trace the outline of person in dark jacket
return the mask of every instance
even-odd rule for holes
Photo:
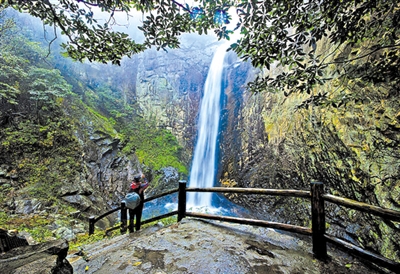
[[[135,227],[136,231],[140,230],[141,222],[141,218],[144,202],[143,204],[144,196],[144,191],[149,185],[149,183],[144,174],[140,174],[142,175],[138,175],[134,176],[134,180],[131,184],[130,189],[128,193],[134,192],[138,193],[141,199],[140,204],[134,209],[129,209],[129,216],[130,220],[129,225],[129,231],[130,233],[134,231],[133,225],[135,217],[136,219]],[[143,182],[139,181],[143,178]]]

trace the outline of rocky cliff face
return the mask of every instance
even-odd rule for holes
[[[167,53],[153,50],[147,51],[139,57],[140,62],[138,67],[137,84],[135,94],[143,116],[149,119],[157,121],[158,126],[168,129],[177,137],[183,147],[187,149],[187,156],[190,156],[190,151],[193,145],[193,138],[196,134],[196,118],[205,80],[208,72],[208,67],[211,61],[215,44],[206,44],[204,40],[203,43],[194,43],[182,48],[178,50],[172,50]]]
[[[81,73],[86,81],[90,82],[93,87],[98,87],[102,83],[91,82],[100,72],[108,77],[103,81],[118,91],[122,101],[138,106],[135,110],[137,114],[149,121],[155,122],[156,126],[170,130],[177,138],[180,143],[186,150],[186,162],[189,164],[191,151],[196,133],[196,124],[198,109],[209,67],[215,49],[220,43],[210,36],[186,35],[182,36],[182,44],[180,49],[168,50],[168,52],[151,49],[135,56],[131,59],[124,59],[120,67],[95,64],[87,64]]]
[[[350,151],[347,155],[352,155],[350,146],[329,137],[336,136],[336,131],[330,134],[327,129],[323,139],[318,137],[316,142],[311,142],[307,134],[302,135],[303,129],[292,130],[287,126],[282,126],[280,130],[289,130],[281,133],[281,139],[270,140],[268,135],[271,128],[265,121],[273,122],[267,115],[284,116],[281,121],[297,119],[305,129],[310,121],[305,117],[292,117],[285,110],[282,100],[268,93],[252,94],[242,93],[241,100],[229,105],[226,110],[226,117],[232,117],[223,134],[223,140],[221,146],[220,180],[222,185],[227,186],[267,188],[278,189],[295,189],[310,190],[310,178],[324,182],[326,191],[331,194],[349,198],[367,203],[398,210],[398,203],[385,204],[385,195],[378,191],[382,186],[376,187],[373,193],[373,183],[368,183],[368,176],[373,173],[370,169],[362,181],[354,182],[352,177],[346,178],[347,174],[352,174],[353,170],[347,172],[346,167],[340,165],[333,173],[330,169],[332,160],[326,155],[335,150]],[[357,245],[369,248],[375,252],[398,261],[398,229],[391,221],[381,219],[327,203],[326,207],[327,221],[327,233],[331,234]],[[280,222],[310,227],[310,205],[308,201],[294,198],[247,195],[226,195],[234,202],[255,210],[259,218]],[[355,159],[354,155],[341,158],[340,161],[351,161]],[[325,146],[319,151],[313,150],[316,143]],[[396,196],[398,192],[395,185],[389,192]],[[309,153],[311,157],[306,156],[301,151]],[[304,130],[314,132],[312,127]],[[345,174],[342,178],[336,175],[341,173]],[[277,108],[277,100],[281,100]],[[279,129],[279,124],[274,126]]]
[[[64,200],[76,206],[83,211],[90,211],[90,208],[97,208],[91,212],[97,214],[107,211],[111,207],[118,206],[135,174],[147,171],[140,163],[134,153],[128,154],[120,153],[123,146],[119,138],[114,134],[103,131],[99,128],[93,127],[93,121],[83,119],[80,123],[81,127],[76,133],[79,142],[83,144],[82,158],[82,162],[84,166],[84,172],[81,179],[78,184],[70,185],[72,189],[66,190],[62,194]]]
[[[299,185],[297,181],[293,180],[288,180],[292,171],[288,171],[282,174],[285,158],[277,158],[275,150],[279,150],[279,147],[275,147],[268,144],[268,136],[265,129],[264,116],[274,102],[270,100],[269,94],[253,94],[246,92],[238,94],[237,90],[230,95],[227,106],[225,110],[226,126],[222,134],[221,149],[220,176],[219,175],[221,186],[234,187],[271,188],[286,188],[307,189],[307,186]],[[307,225],[304,221],[304,216],[297,215],[298,209],[302,212],[309,212],[307,206],[303,205],[299,208],[294,209],[292,204],[287,203],[288,199],[269,197],[263,197],[250,195],[240,196],[235,194],[227,196],[236,203],[246,207],[256,209],[254,213],[259,215],[260,218],[275,221],[297,223],[300,225]],[[281,212],[285,211],[284,220]],[[293,174],[294,179],[297,176]],[[297,205],[298,201],[293,204]]]

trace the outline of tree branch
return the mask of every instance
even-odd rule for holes
[[[50,42],[49,40],[48,47],[48,52],[46,56],[45,55],[44,59],[47,59],[51,53],[51,46],[54,41],[58,38],[56,30],[56,26],[54,24],[53,29],[54,33],[54,37]],[[45,31],[45,25],[43,25],[44,31],[45,40],[47,41]]]

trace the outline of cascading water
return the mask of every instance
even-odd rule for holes
[[[217,139],[219,127],[220,115],[220,100],[222,84],[221,85],[225,54],[227,46],[225,45],[219,47],[215,53],[212,61],[210,67],[205,84],[203,98],[201,104],[198,125],[198,133],[189,180],[189,187],[213,187],[215,178],[215,169],[217,157],[216,153],[217,149]],[[189,192],[188,199],[189,206],[194,207],[212,207],[212,193],[204,192],[199,193]]]
[[[198,133],[189,180],[189,187],[213,187],[215,182],[216,168],[217,164],[218,133],[219,133],[221,93],[223,92],[222,78],[225,64],[224,61],[228,45],[226,44],[218,48],[214,54],[207,77],[204,88],[204,92],[201,104],[199,110]],[[252,215],[244,208],[231,202],[222,195],[206,192],[188,192],[187,207],[188,211],[206,211],[206,213],[214,213],[218,215],[252,218]],[[177,210],[177,195],[173,197],[168,196],[146,203],[143,213],[143,218],[150,218],[154,215],[153,210],[157,209],[157,213],[163,214]],[[165,205],[161,208],[160,209],[160,205]]]

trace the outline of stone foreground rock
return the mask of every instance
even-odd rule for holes
[[[69,246],[67,240],[57,240],[35,245],[31,245],[15,248],[5,253],[0,254],[0,273],[5,274],[69,274],[73,273],[73,269],[69,262],[66,258]]]
[[[280,232],[270,229],[212,221],[204,221],[187,217],[182,222],[165,227],[152,227],[127,235],[123,235],[94,244],[83,247],[84,256],[80,257],[73,255],[68,257],[74,269],[74,273],[169,273],[253,273],[363,273],[378,273],[378,270],[366,265],[354,258],[331,247],[328,250],[330,258],[330,262],[324,263],[314,259],[311,251],[312,247],[308,237],[300,238],[296,235]]]

